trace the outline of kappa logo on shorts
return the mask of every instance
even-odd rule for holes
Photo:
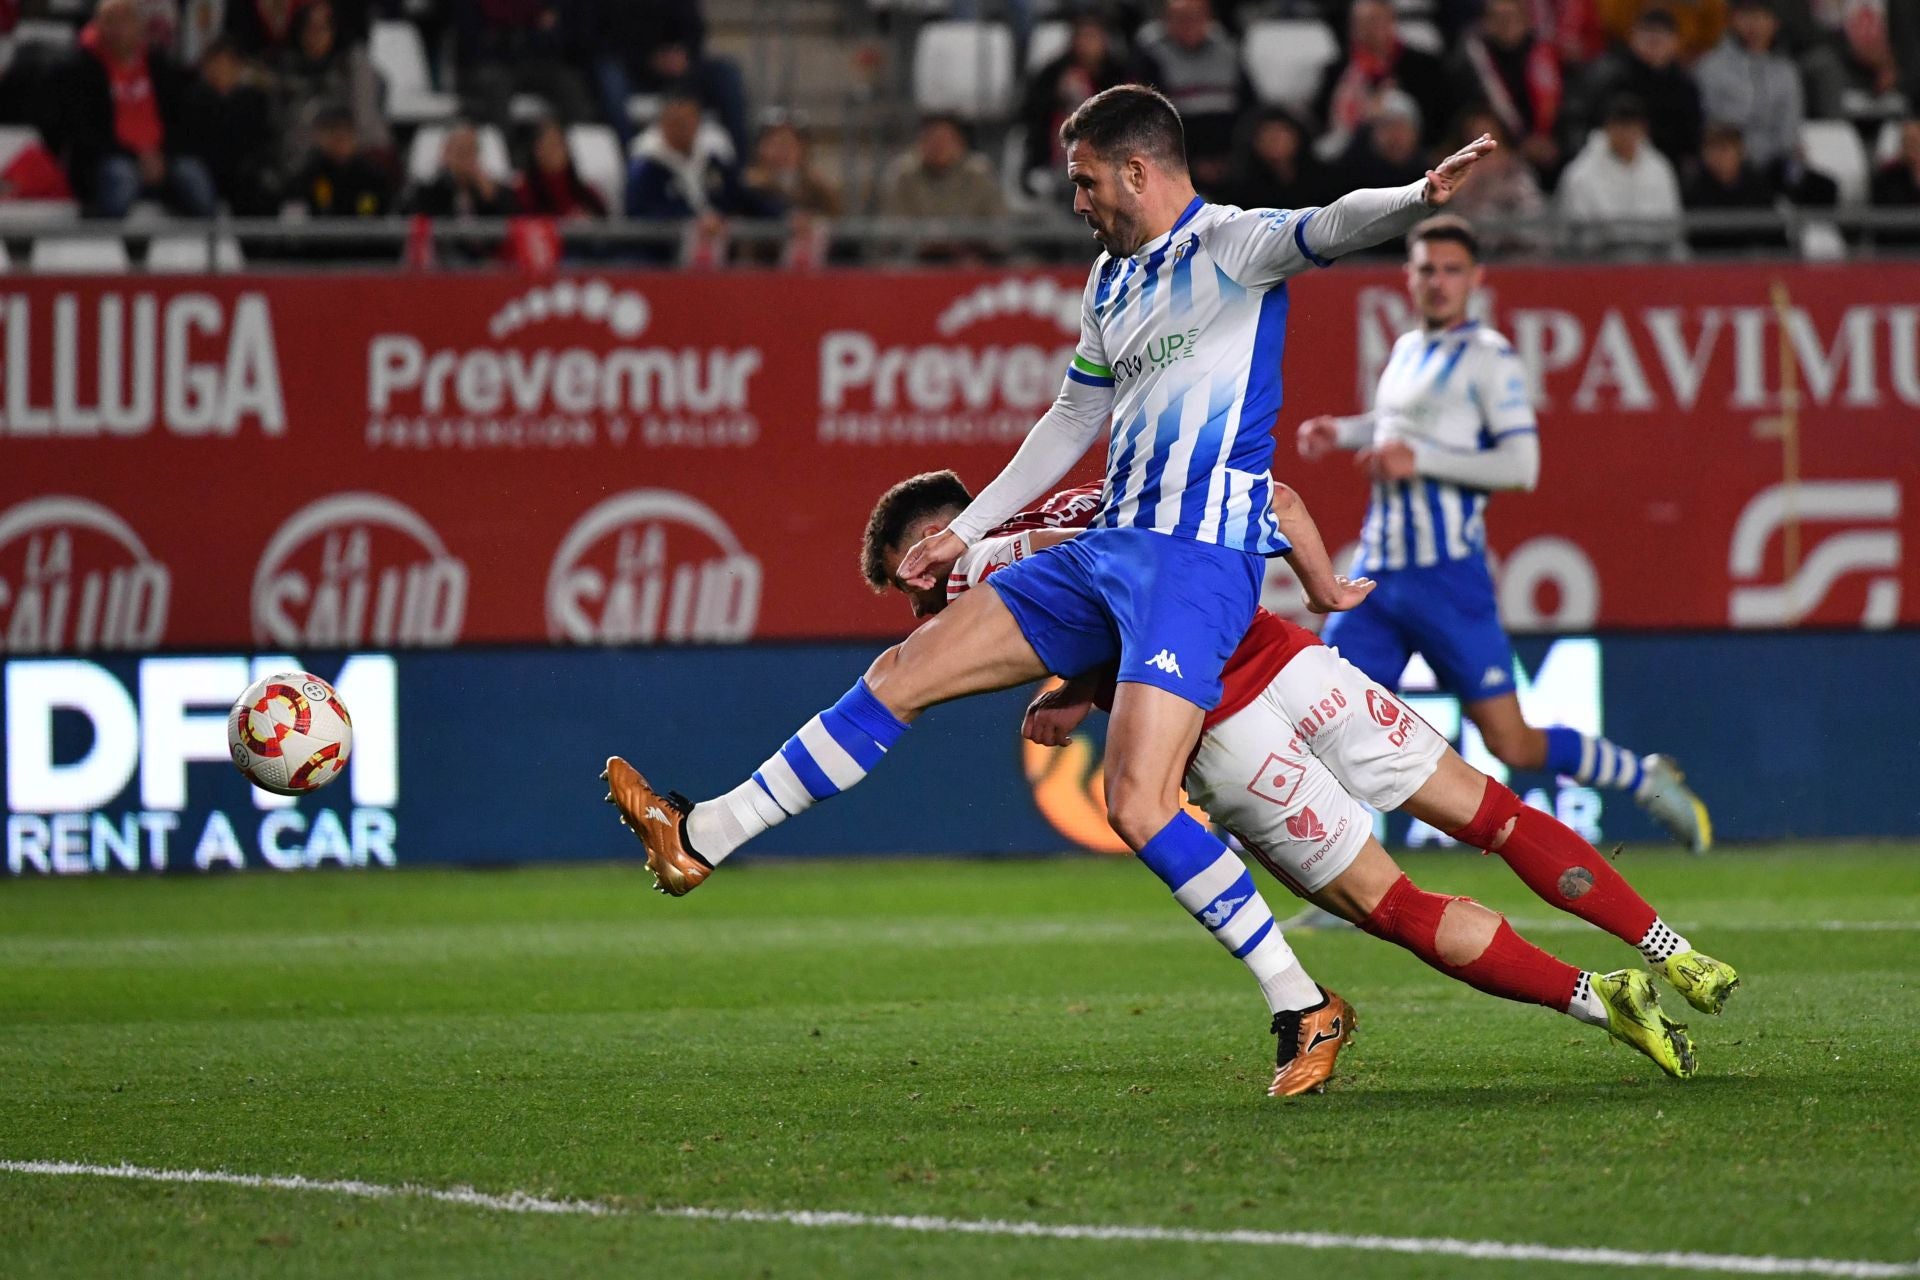
[[[1168,650],[1163,648],[1154,658],[1148,660],[1146,665],[1155,667],[1178,678],[1184,678],[1177,661],[1177,657]]]
[[[1501,684],[1507,677],[1503,669],[1496,665],[1490,665],[1484,674],[1481,683],[1482,687],[1492,687]]]
[[[1285,826],[1290,836],[1299,841],[1318,841],[1326,838],[1326,831],[1314,811],[1309,807],[1286,819]]]

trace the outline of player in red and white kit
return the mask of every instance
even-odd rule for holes
[[[1502,916],[1471,900],[1417,889],[1373,836],[1370,809],[1401,809],[1470,845],[1500,855],[1539,897],[1633,944],[1696,1008],[1717,1014],[1739,979],[1731,967],[1695,951],[1577,834],[1547,814],[1524,806],[1509,788],[1469,766],[1423,719],[1306,630],[1261,609],[1223,671],[1224,697],[1206,721],[1186,778],[1189,795],[1281,881],[1303,898],[1411,951],[1433,967],[1492,995],[1545,1005],[1607,1030],[1679,1078],[1692,1075],[1695,1061],[1685,1029],[1662,1012],[1646,971],[1601,974],[1577,970],[1522,939]],[[876,549],[872,522],[862,569],[875,585],[890,582],[909,596],[916,617],[927,617],[1002,568],[1070,537],[1098,503],[1098,488],[1058,493],[1040,509],[1017,516],[968,549],[941,591],[913,591],[891,580],[891,568],[907,547],[963,509],[956,502],[891,518],[899,539]],[[1296,553],[1289,557],[1316,611],[1371,587],[1334,577],[1316,528],[1297,494],[1276,484],[1275,515]],[[1027,738],[1059,747],[1102,698],[1102,673],[1089,673],[1035,699],[1022,726]],[[956,479],[934,491],[963,495]]]

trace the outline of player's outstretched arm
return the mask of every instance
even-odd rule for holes
[[[1373,590],[1374,582],[1366,578],[1352,579],[1336,574],[1316,524],[1298,493],[1289,486],[1275,482],[1273,509],[1282,534],[1292,546],[1284,556],[1302,585],[1308,608],[1316,614],[1343,611],[1357,606]]]
[[[1489,135],[1483,135],[1442,161],[1419,182],[1400,188],[1369,188],[1357,190],[1316,211],[1299,229],[1303,247],[1317,264],[1324,265],[1349,253],[1396,238],[1451,200],[1478,161],[1498,145]]]

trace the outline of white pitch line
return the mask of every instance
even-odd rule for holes
[[[316,1179],[295,1175],[252,1175],[213,1170],[175,1170],[75,1162],[0,1160],[0,1173],[47,1176],[85,1176],[147,1182],[201,1184],[328,1193],[378,1200],[419,1199],[507,1213],[610,1217],[647,1216],[685,1220],[1016,1238],[1298,1248],[1624,1268],[1705,1271],[1739,1275],[1816,1276],[1875,1280],[1920,1277],[1920,1263],[1673,1251],[1653,1252],[1445,1238],[1249,1230],[1217,1230],[1121,1225],[1089,1225],[797,1210],[789,1211],[669,1207],[636,1210],[591,1200],[553,1199],[517,1191],[498,1196],[466,1187],[439,1188],[416,1185]]]

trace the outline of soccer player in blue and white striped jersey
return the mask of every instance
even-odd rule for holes
[[[1442,687],[1459,698],[1492,753],[1511,768],[1553,771],[1584,784],[1626,790],[1676,837],[1699,853],[1712,843],[1709,813],[1667,756],[1643,755],[1565,726],[1533,727],[1524,720],[1515,690],[1512,646],[1499,621],[1486,549],[1485,514],[1492,492],[1535,488],[1541,454],[1525,369],[1505,337],[1467,316],[1468,301],[1484,280],[1474,231],[1460,218],[1438,217],[1421,224],[1409,235],[1408,285],[1423,325],[1399,338],[1379,379],[1373,411],[1351,418],[1316,417],[1302,424],[1297,437],[1301,455],[1312,460],[1336,448],[1356,449],[1373,482],[1354,574],[1370,575],[1380,584],[1368,602],[1330,620],[1323,637],[1375,681],[1395,690],[1411,653],[1424,656]]]
[[[1156,90],[1126,84],[1089,98],[1062,127],[1076,207],[1104,249],[1084,289],[1081,336],[1059,396],[1004,470],[951,525],[921,540],[900,562],[897,577],[921,591],[940,583],[968,545],[1049,490],[1111,424],[1100,510],[1086,534],[1011,565],[879,657],[861,680],[733,790],[695,805],[661,792],[618,756],[608,760],[609,798],[647,846],[649,863],[663,892],[687,893],[751,837],[860,781],[925,709],[958,697],[1118,664],[1105,767],[1108,817],[1117,834],[1236,955],[1256,952],[1275,925],[1241,888],[1238,860],[1180,805],[1180,784],[1207,711],[1221,699],[1221,671],[1254,617],[1266,557],[1290,550],[1272,511],[1271,461],[1291,275],[1401,234],[1449,197],[1493,141],[1482,137],[1406,188],[1357,191],[1321,209],[1248,211],[1205,203],[1193,190],[1178,111]]]

